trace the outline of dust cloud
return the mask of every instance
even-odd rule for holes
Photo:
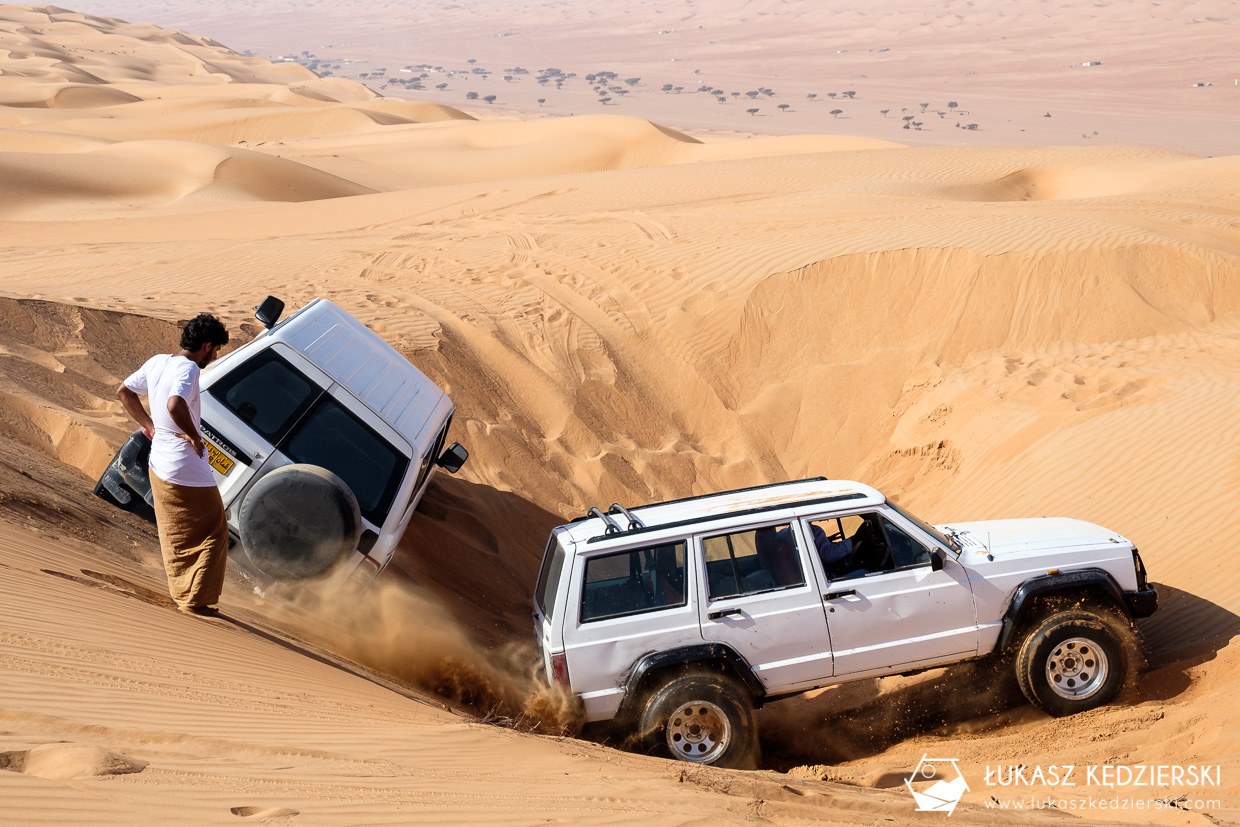
[[[546,682],[537,650],[532,643],[512,642],[488,648],[475,641],[439,600],[409,582],[380,580],[360,594],[344,591],[327,595],[313,585],[282,587],[280,618],[332,651],[407,684],[431,692],[486,722],[526,731],[559,735],[576,735],[581,727],[574,696]]]

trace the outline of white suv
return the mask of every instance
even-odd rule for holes
[[[444,447],[454,408],[447,395],[390,345],[335,303],[317,298],[282,322],[283,301],[269,297],[255,310],[266,331],[207,367],[201,374],[202,432],[234,541],[240,539],[244,556],[231,555],[249,571],[274,580],[328,578],[328,587],[368,584],[386,567],[437,467],[456,473],[469,456],[458,443]],[[96,494],[124,508],[145,512],[151,501],[146,467],[151,442],[139,429],[118,452],[95,487]]]
[[[625,509],[617,504],[552,530],[534,595],[535,630],[548,676],[579,698],[586,722],[613,721],[639,749],[688,761],[726,766],[752,766],[758,748],[752,710],[763,702],[822,686],[870,677],[908,673],[993,654],[1012,660],[1020,688],[1030,701],[1052,715],[1065,715],[1109,702],[1134,668],[1132,618],[1151,615],[1158,603],[1136,548],[1127,539],[1098,525],[1066,518],[1008,520],[928,526],[865,484],[816,478]]]

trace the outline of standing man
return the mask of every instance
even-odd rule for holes
[[[180,353],[154,355],[119,387],[117,393],[123,407],[152,437],[149,471],[161,548],[171,596],[182,612],[203,616],[218,616],[217,603],[223,586],[228,544],[228,528],[223,504],[208,462],[200,430],[199,371],[211,363],[230,338],[225,326],[213,315],[201,314],[187,323],[181,335]],[[150,413],[144,408],[139,395],[148,396]]]

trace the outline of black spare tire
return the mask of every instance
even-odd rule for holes
[[[357,498],[339,477],[321,466],[294,464],[279,468],[263,476],[251,487],[240,509],[239,526],[242,544],[252,563],[264,574],[282,580],[303,579],[322,574],[356,549],[363,526]]]

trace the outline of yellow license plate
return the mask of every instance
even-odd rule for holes
[[[205,443],[208,454],[208,458],[210,466],[222,475],[227,475],[236,462],[227,456],[209,442]]]

